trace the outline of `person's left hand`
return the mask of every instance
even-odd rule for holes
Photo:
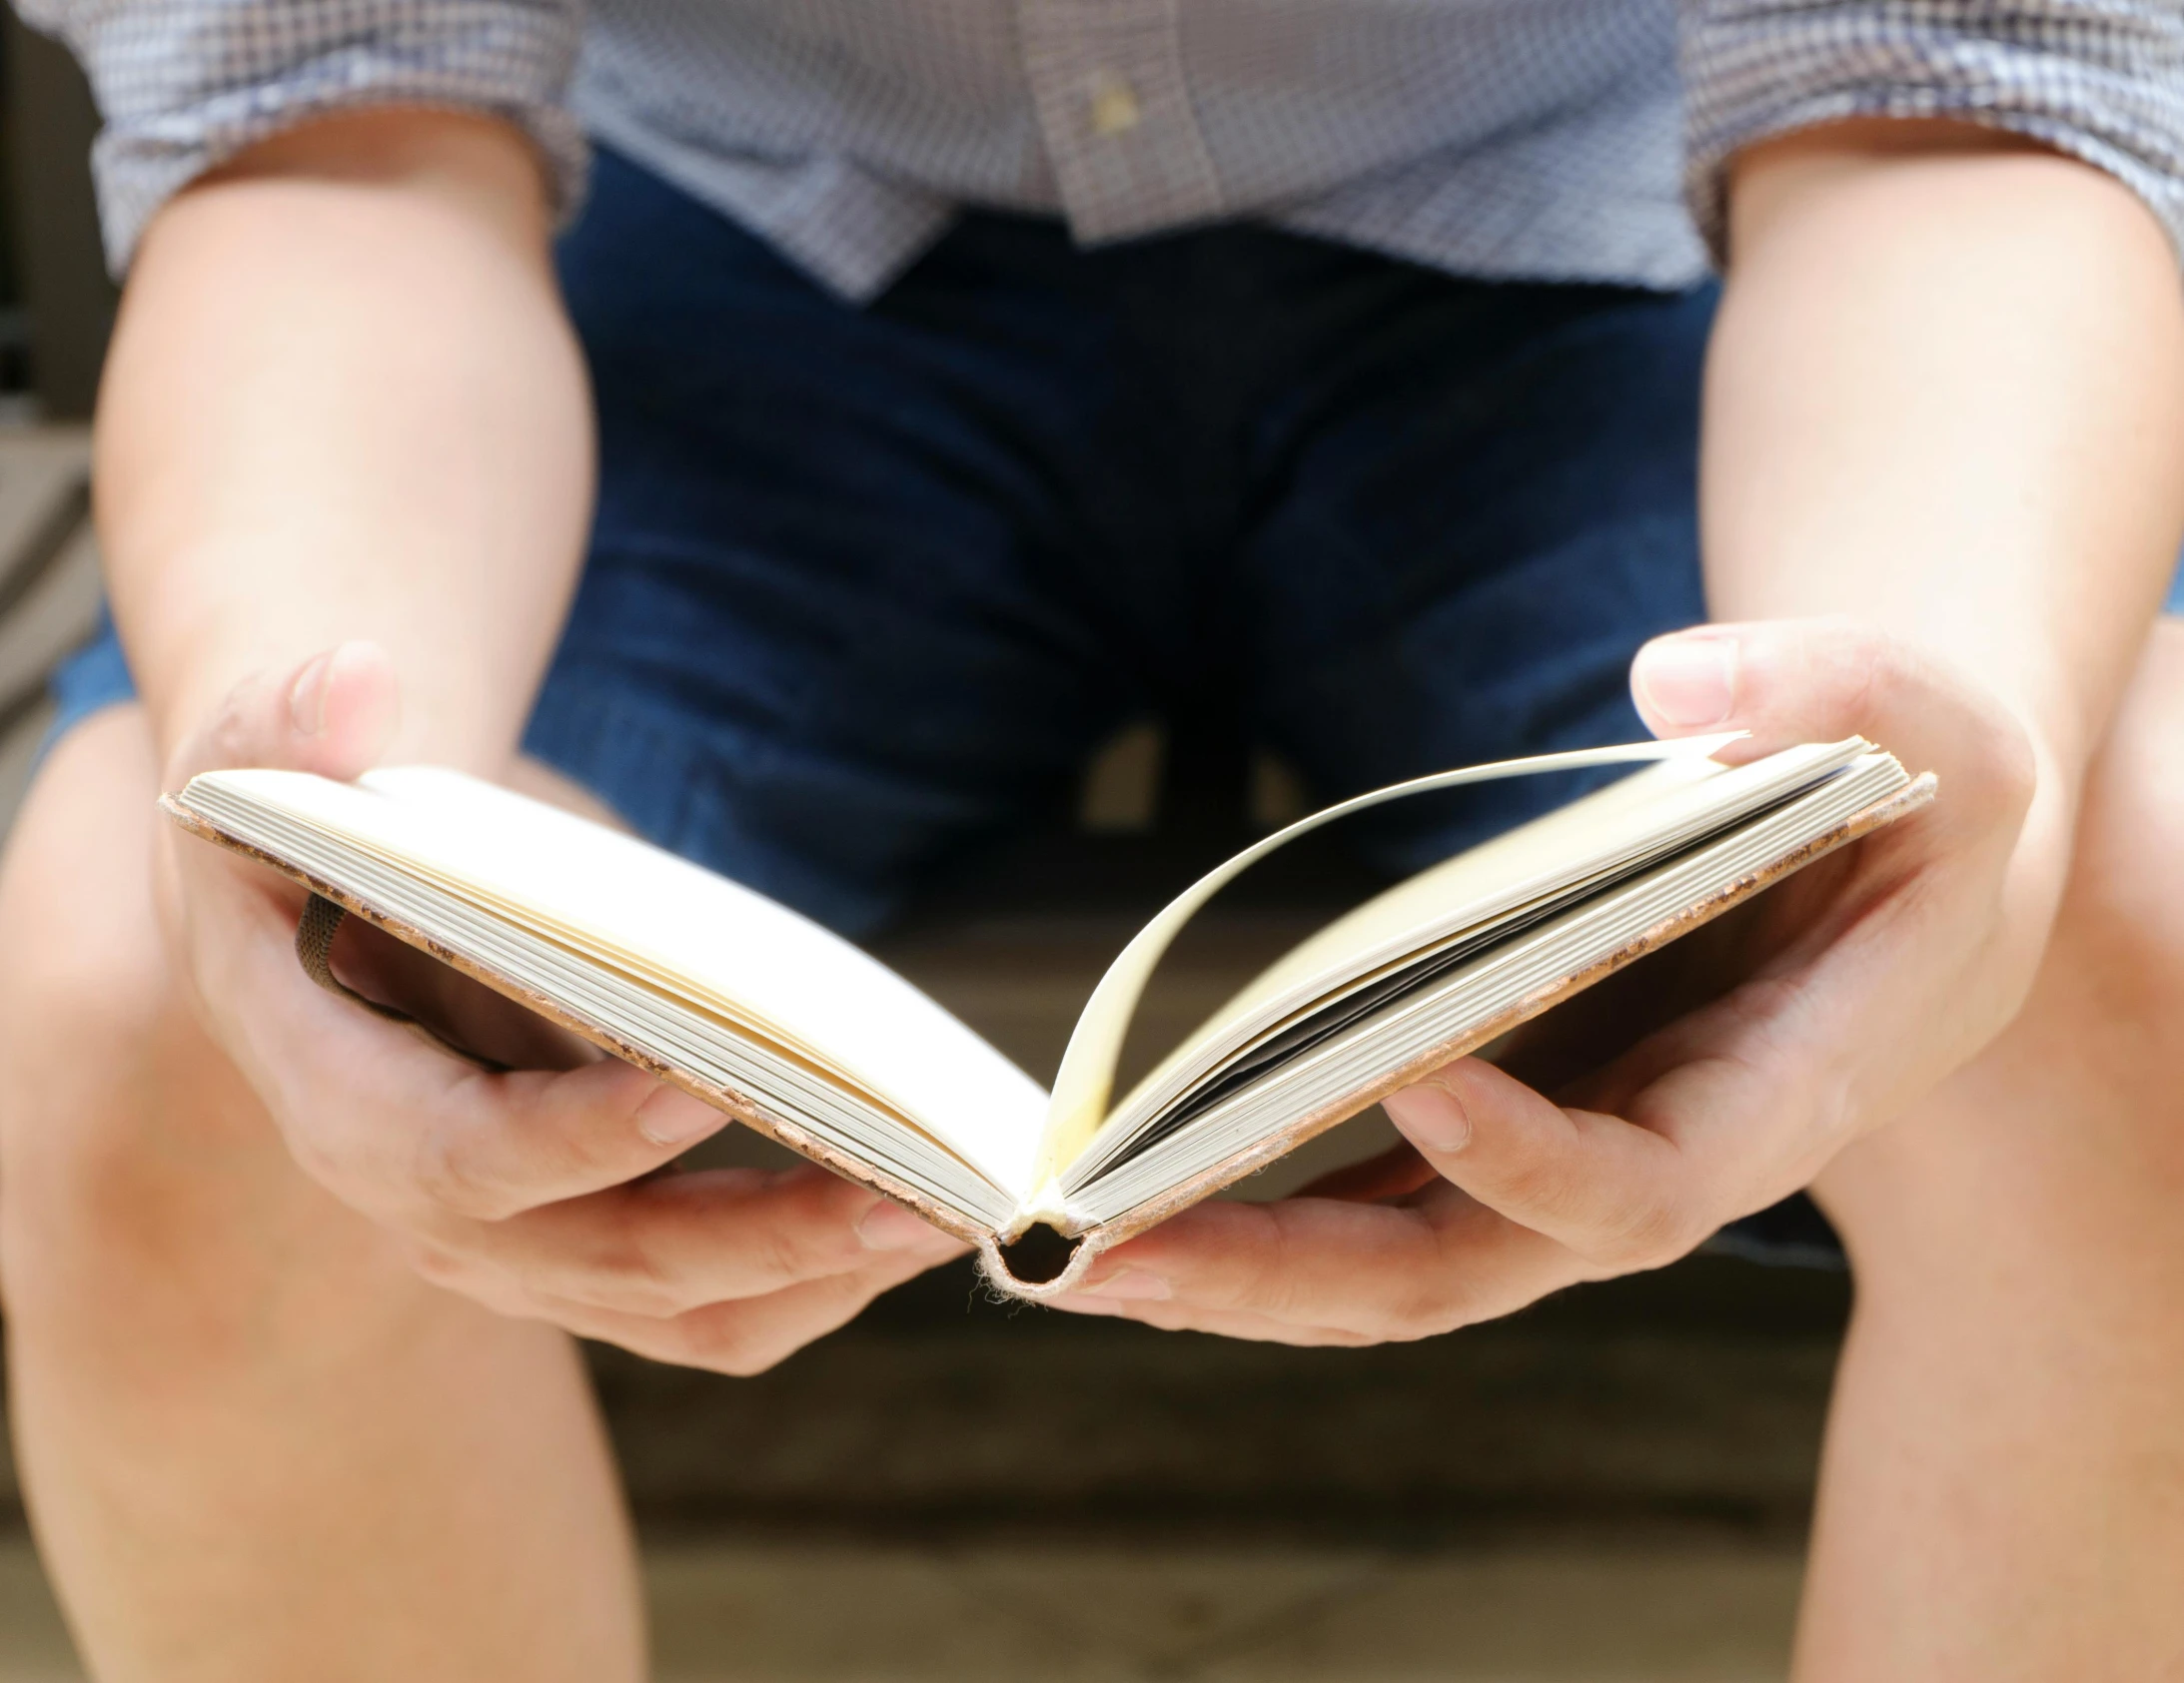
[[[2030,986],[2067,861],[2068,806],[2024,729],[1996,699],[1883,634],[1839,619],[1710,626],[1650,642],[1634,662],[1634,689],[1649,726],[1662,736],[1744,728],[1746,757],[1799,742],[1865,735],[1940,781],[1934,805],[1810,867],[1733,917],[1677,945],[1716,963],[1709,999],[1548,1097],[1480,1059],[1461,1059],[1385,1103],[1410,1145],[1281,1203],[1204,1203],[1103,1257],[1059,1306],[1253,1338],[1351,1344],[1421,1336],[1504,1314],[1571,1283],[1659,1266],[1686,1254],[1723,1225],[1803,1188],[1848,1143],[1899,1114],[2006,1025]]]

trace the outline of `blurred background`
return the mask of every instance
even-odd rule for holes
[[[645,1547],[661,1679],[1495,1679],[1510,1683],[1743,1683],[1782,1677],[1827,1388],[1849,1301],[1845,1276],[1702,1255],[1654,1275],[1573,1291],[1507,1321],[1422,1343],[1364,1351],[1293,1350],[1172,1334],[994,1302],[960,1263],[892,1294],[843,1331],[758,1378],[730,1379],[591,1352]],[[100,258],[85,155],[97,120],[69,59],[8,17],[0,55],[0,837],[21,800],[46,723],[43,674],[89,632],[98,601],[84,427],[116,299]],[[877,950],[1045,1080],[1099,968],[1169,892],[1295,807],[1292,781],[1211,712],[1133,729],[1089,766],[1075,820],[966,871]],[[1182,1033],[1260,964],[1368,889],[1338,852],[1288,856],[1223,901],[1167,965],[1133,1048],[1141,1059]],[[0,1683],[80,1676],[36,1565],[10,1462],[0,1456]],[[1270,1197],[1393,1137],[1375,1112],[1251,1185],[1243,1196]],[[775,1149],[738,1130],[714,1158],[759,1163]]]

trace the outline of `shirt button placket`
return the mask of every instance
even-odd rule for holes
[[[1026,73],[1065,213],[1075,238],[1090,243],[1208,219],[1223,211],[1223,192],[1191,103],[1183,58],[1178,0],[1018,0],[1018,20]]]

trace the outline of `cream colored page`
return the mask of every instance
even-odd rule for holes
[[[1146,1095],[1162,1088],[1223,1040],[1249,1041],[1313,1007],[1345,983],[1383,974],[1459,936],[1466,927],[1527,897],[1524,883],[1560,878],[1600,853],[1600,840],[1619,815],[1651,806],[1664,791],[1705,783],[1729,769],[1714,760],[1663,761],[1409,877],[1310,937],[1253,978],[1175,1048],[1112,1111],[1117,1119],[1137,1110]]]
[[[1711,782],[1729,768],[1711,759],[1661,762],[1442,862],[1394,886],[1314,935],[1264,971],[1219,1010],[1208,1028],[1290,995],[1305,1004],[1329,975],[1391,960],[1441,933],[1462,928],[1503,904],[1521,902],[1531,884],[1553,882],[1614,848],[1631,826],[1619,819],[1649,819],[1662,795]]]
[[[768,899],[646,843],[459,773],[418,766],[375,771],[353,786],[292,772],[247,771],[212,774],[218,781],[511,911],[541,929],[733,1019],[749,1020],[848,1077],[913,1120],[1003,1189],[1022,1195],[1047,1108],[1041,1088],[936,1002],[847,942]]]
[[[1614,861],[1654,835],[1664,835],[1780,784],[1795,783],[1830,758],[1845,759],[1857,750],[1850,744],[1804,745],[1734,769],[1710,759],[1664,761],[1453,857],[1393,887],[1302,943],[1240,990],[1170,1054],[1113,1111],[1122,1120],[1209,1057],[1225,1056],[1346,985],[1429,950],[1472,926],[1514,911],[1543,894],[1561,891],[1593,867]]]
[[[1740,732],[1670,741],[1637,743],[1532,757],[1449,771],[1361,795],[1312,815],[1255,844],[1204,877],[1169,904],[1126,947],[1103,976],[1073,1032],[1056,1079],[1045,1139],[1033,1176],[1041,1189],[1050,1189],[1053,1176],[1092,1141],[1108,1111],[1116,1063],[1138,999],[1157,962],[1182,927],[1216,892],[1254,863],[1303,834],[1358,810],[1423,792],[1510,777],[1625,763],[1704,758],[1740,736]]]

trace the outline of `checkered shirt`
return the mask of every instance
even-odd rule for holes
[[[521,125],[550,162],[565,209],[580,196],[586,134],[646,165],[760,234],[844,296],[870,298],[971,205],[1059,215],[1087,245],[1222,219],[1250,218],[1471,275],[1687,286],[1720,248],[1722,166],[1733,150],[1766,136],[1857,115],[1963,118],[2032,136],[2109,171],[2142,197],[2184,246],[2184,0],[19,0],[28,20],[69,40],[92,74],[106,123],[95,152],[106,238],[118,270],[158,206],[200,172],[279,128],[334,109],[393,102],[488,110]]]

